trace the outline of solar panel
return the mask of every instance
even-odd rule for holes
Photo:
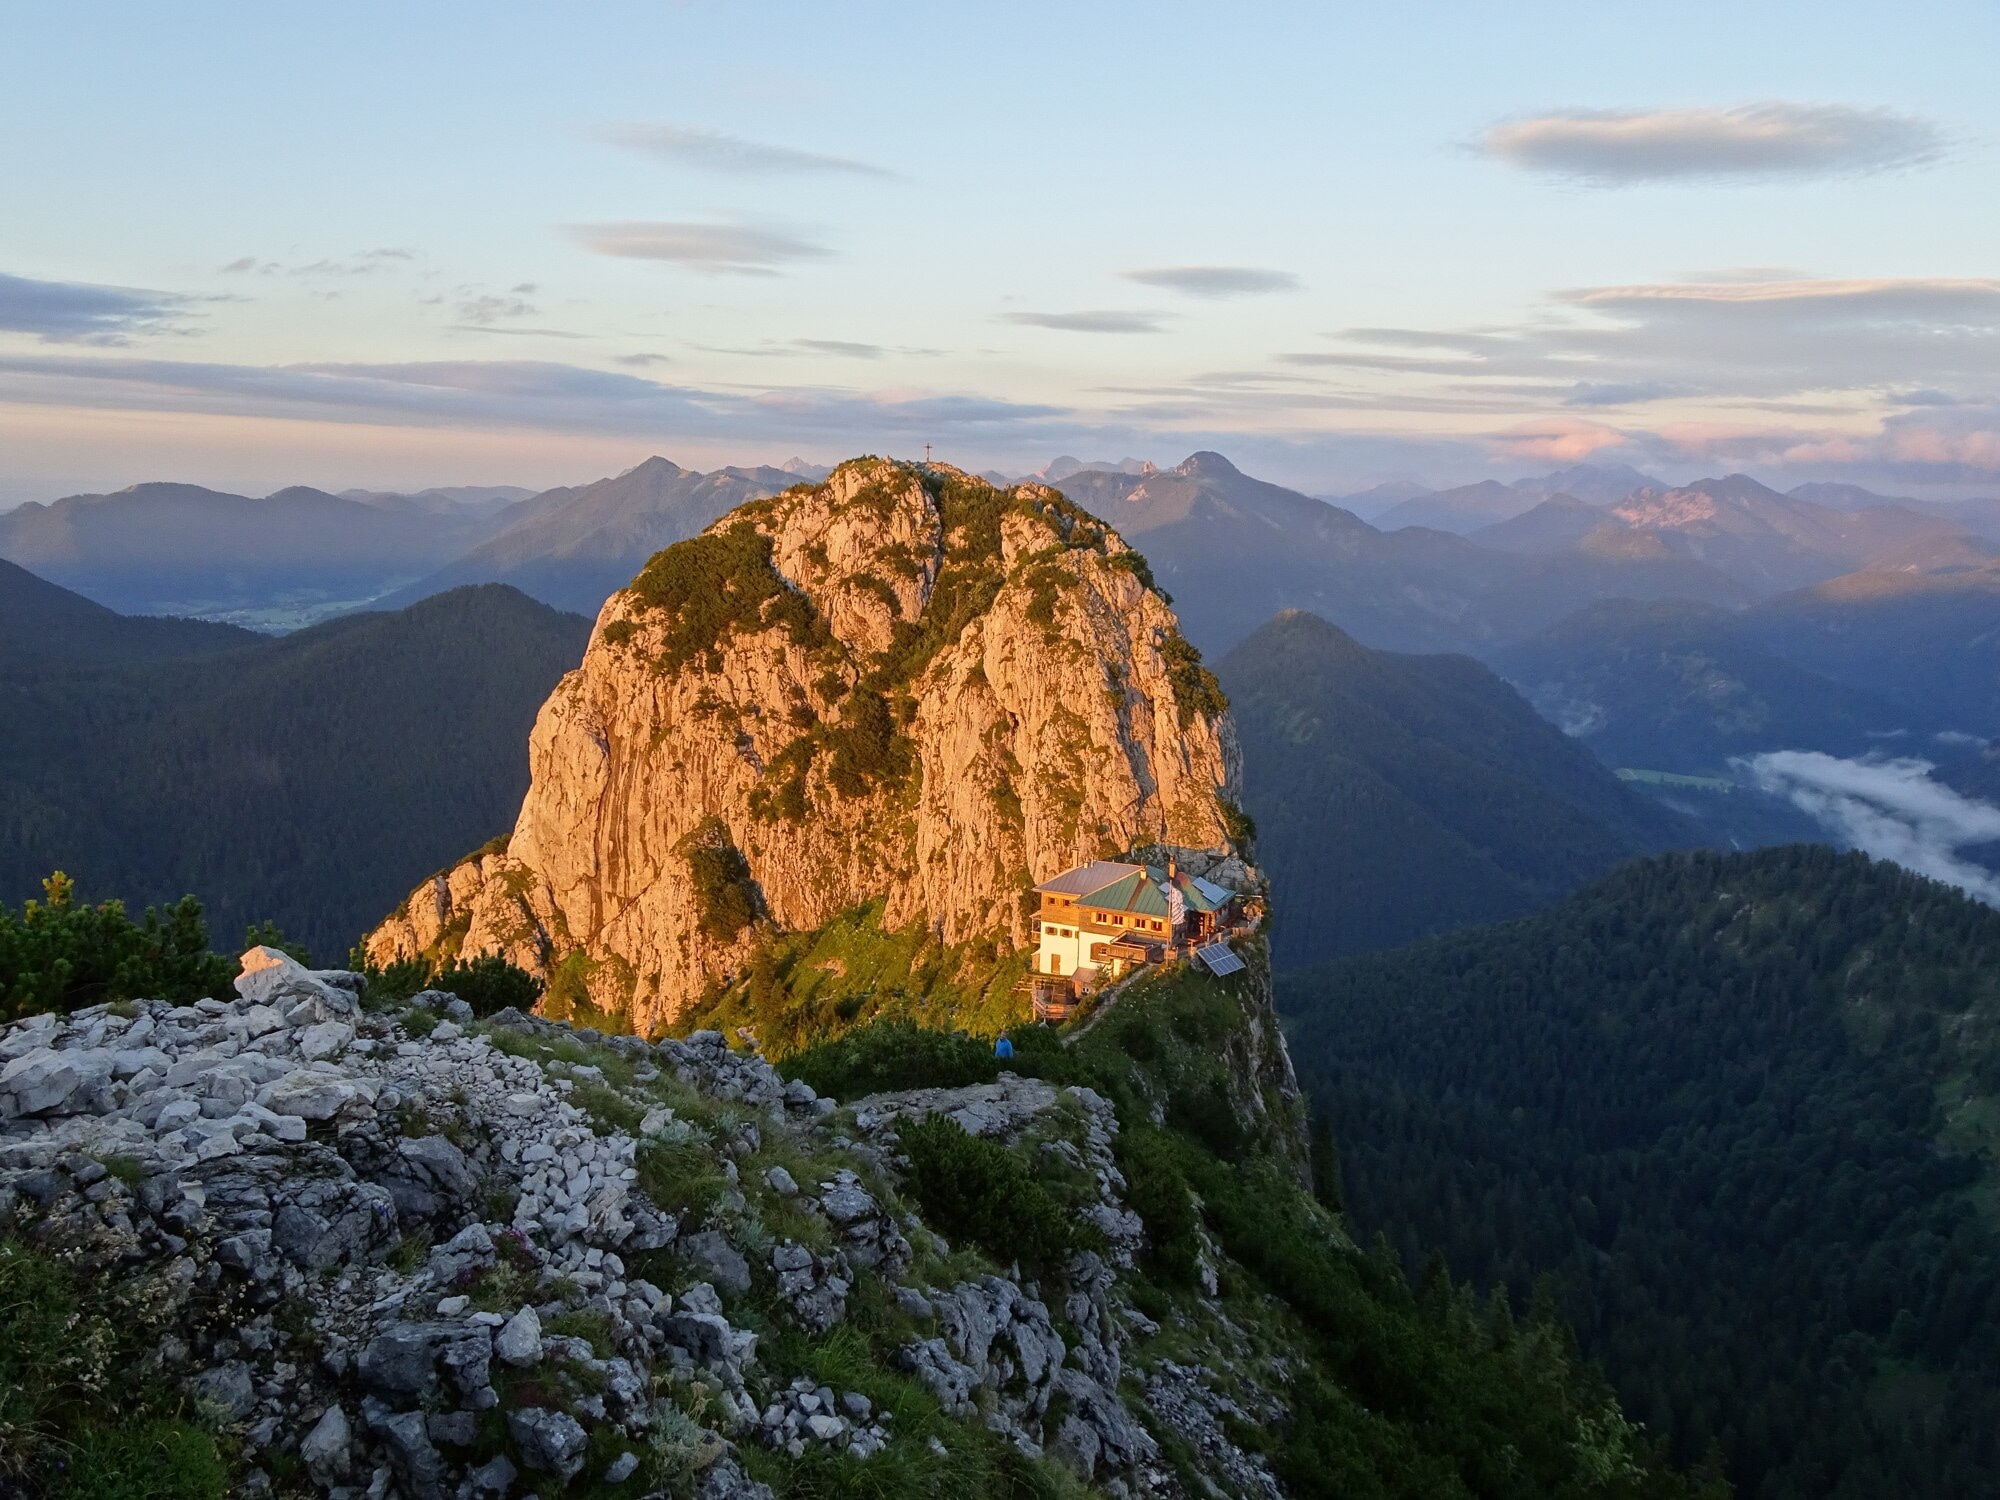
[[[1219,977],[1241,971],[1246,968],[1244,961],[1233,952],[1226,943],[1218,942],[1194,950],[1195,956],[1215,975]]]

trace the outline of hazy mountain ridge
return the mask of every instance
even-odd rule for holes
[[[259,499],[184,484],[145,483],[112,494],[71,496],[48,504],[30,502],[0,515],[0,557],[120,612],[260,620],[278,606],[281,623],[295,623],[377,595],[394,583],[446,562],[489,534],[494,520],[458,508],[447,511],[382,507],[295,485]]]
[[[125,616],[39,577],[12,563],[0,561],[0,671],[57,671],[85,665],[116,665],[232,650],[268,639],[254,632],[227,624],[191,619]]]
[[[1756,644],[1731,612],[1677,601],[1641,602],[1619,600],[1595,605],[1493,655],[1493,666],[1546,716],[1612,765],[1695,774],[1726,774],[1730,758],[1763,750],[1808,747],[1839,755],[1859,755],[1877,746],[1876,736],[1910,728],[1907,710],[1883,696],[1845,688]]]
[[[1629,858],[1700,840],[1695,828],[1628,788],[1483,665],[1459,656],[1408,656],[1370,650],[1315,615],[1293,613],[1278,617],[1234,648],[1217,666],[1244,749],[1244,803],[1259,825],[1258,853],[1275,891],[1274,958],[1287,967],[1398,944],[1462,925],[1527,914]]]
[[[606,599],[629,580],[653,553],[700,530],[742,502],[776,493],[800,482],[799,474],[779,468],[724,468],[706,474],[687,469],[657,455],[618,475],[583,486],[549,491],[524,502],[508,515],[507,527],[433,574],[384,598],[382,605],[396,607],[446,589],[472,583],[506,583],[556,607],[593,618]]]

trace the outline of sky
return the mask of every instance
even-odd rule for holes
[[[1773,483],[1843,479],[1896,495],[2000,494],[2000,93],[1990,85],[2000,14],[1991,4],[1413,4],[1405,6],[817,3],[164,5],[14,2],[0,70],[0,505],[169,478],[240,490],[582,482],[659,453],[692,466],[934,451],[967,468],[1027,471],[1058,455],[1171,463],[1201,447],[1309,493],[1341,494],[1400,477],[1440,484],[1626,461],[1673,482],[1741,469]]]

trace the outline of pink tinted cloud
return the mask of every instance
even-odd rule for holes
[[[1554,418],[1521,424],[1492,435],[1490,439],[1509,457],[1563,463],[1581,462],[1606,449],[1623,445],[1627,440],[1625,433],[1604,424],[1581,419]]]

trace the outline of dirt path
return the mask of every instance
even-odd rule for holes
[[[1097,1026],[1106,1014],[1111,1010],[1122,993],[1138,979],[1160,966],[1146,965],[1130,972],[1103,991],[1091,1012],[1082,1025],[1061,1038],[1061,1045],[1070,1047]]]

